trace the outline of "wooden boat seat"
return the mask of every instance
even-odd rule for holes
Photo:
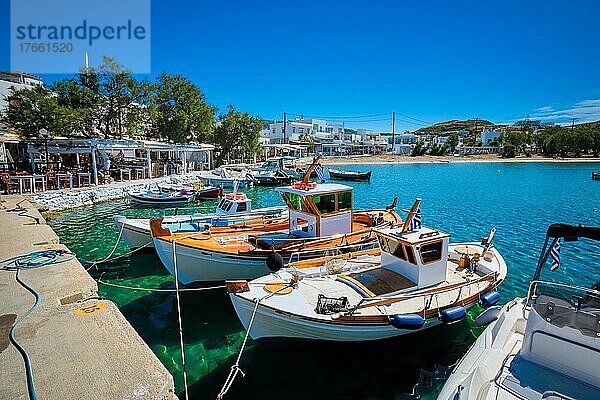
[[[410,288],[416,286],[416,284],[402,275],[384,268],[376,268],[363,272],[351,274],[350,277],[361,284],[376,296],[384,295],[390,293]]]
[[[298,243],[297,239],[301,239],[304,237],[294,234],[276,234],[274,235],[268,235],[257,237],[249,237],[248,241],[255,246],[261,249],[267,250],[274,249],[276,250],[281,249],[293,243]]]

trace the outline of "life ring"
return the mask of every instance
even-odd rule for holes
[[[243,193],[227,193],[225,197],[229,200],[244,200],[246,199],[246,195]]]
[[[313,189],[317,187],[317,183],[315,182],[294,182],[293,184],[292,182],[292,187],[296,189],[303,190],[308,190]]]

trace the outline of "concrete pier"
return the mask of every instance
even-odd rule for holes
[[[37,308],[20,324],[15,333],[16,338],[29,354],[38,399],[157,399],[166,400],[175,399],[173,378],[112,302],[99,299],[97,284],[77,260],[73,259],[65,263],[49,265],[29,270],[21,270],[20,278],[40,294],[41,300]],[[15,320],[25,313],[34,302],[34,297],[14,279],[16,272],[0,270],[0,395],[1,399],[28,399],[24,359],[9,340],[9,332]],[[24,198],[20,196],[3,196],[0,213],[0,260],[38,250],[53,248],[66,248],[35,208],[26,200],[21,203],[27,214],[39,220],[39,225],[34,219],[8,211]]]

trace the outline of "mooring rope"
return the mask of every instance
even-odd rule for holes
[[[258,307],[261,302],[283,290],[287,288],[294,283],[291,282],[287,285],[283,286],[277,290],[273,292],[266,295],[259,299],[252,299],[256,302],[249,322],[243,342],[237,357],[234,365],[232,366],[228,376],[224,383],[224,384],[216,399],[218,400],[222,400],[232,385],[239,372],[244,378],[245,374],[241,369],[239,365],[243,351],[246,345],[250,332],[252,326],[257,312]]]
[[[107,282],[97,278],[97,282],[98,282],[104,285],[123,289],[144,291],[157,292],[176,292],[178,289],[171,289],[149,288],[130,286],[128,286]],[[226,287],[226,285],[221,285],[217,286],[206,287],[196,288],[180,288],[179,291],[181,292],[196,291],[200,291],[216,289],[221,289]]]
[[[97,261],[91,262],[91,264],[87,269],[86,267],[86,271],[88,271],[99,264],[108,261],[112,255],[113,255],[116,250],[121,239],[125,224],[126,223],[122,222],[118,237],[115,243],[111,252],[103,259]],[[80,259],[80,261],[84,262],[85,263],[90,263],[89,261]]]
[[[177,310],[178,316],[178,321],[180,341],[180,346],[182,362],[183,375],[185,392],[185,396],[186,400],[189,400],[187,380],[187,373],[185,359],[184,344],[181,313],[180,298],[179,291],[180,293],[179,284],[178,273],[176,253],[176,239],[174,238],[172,243],[173,253],[173,260],[174,274],[175,278]]]

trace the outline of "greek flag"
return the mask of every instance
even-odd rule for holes
[[[556,270],[559,267],[560,263],[560,237],[555,244],[552,247],[550,251],[551,259],[552,259],[550,269],[552,271]]]
[[[419,206],[416,211],[416,212],[413,216],[410,223],[410,230],[412,231],[416,230],[421,229],[422,225],[422,218],[420,206]]]
[[[315,173],[316,173],[318,178],[320,181],[323,180],[324,176],[324,171],[322,166],[320,165],[322,164],[317,164],[314,168]]]

